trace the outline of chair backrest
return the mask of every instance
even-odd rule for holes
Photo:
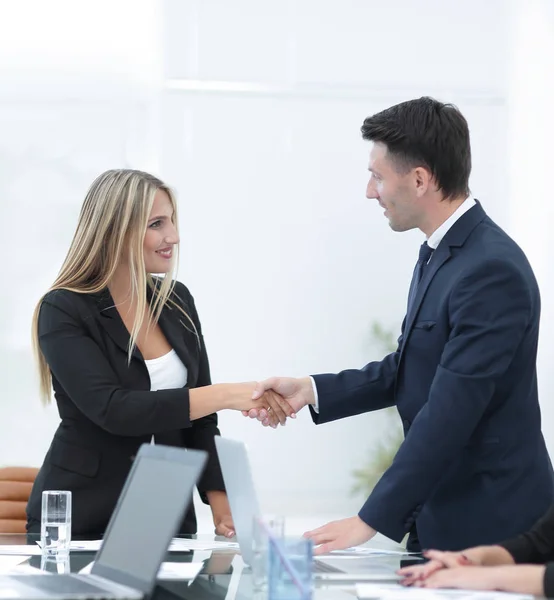
[[[0,533],[26,533],[26,506],[38,469],[30,467],[5,467],[0,469]]]

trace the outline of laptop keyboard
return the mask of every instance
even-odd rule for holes
[[[61,574],[47,575],[35,575],[27,574],[25,575],[10,575],[10,579],[35,588],[48,592],[62,594],[70,593],[78,595],[85,595],[90,594],[96,598],[104,597],[109,598],[114,595],[104,588],[90,583],[79,577],[68,574],[66,575]]]

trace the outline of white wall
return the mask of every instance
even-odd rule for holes
[[[474,152],[473,190],[496,220],[506,225],[508,218],[506,171],[506,106],[505,83],[508,16],[504,2],[379,2],[264,2],[243,0],[239,3],[168,0],[166,6],[166,88],[163,105],[161,172],[179,189],[182,226],[182,279],[188,283],[198,300],[216,381],[258,378],[273,374],[296,375],[360,366],[378,354],[369,336],[371,322],[378,320],[388,327],[398,327],[403,315],[407,289],[421,236],[417,234],[393,235],[375,203],[364,198],[368,149],[360,138],[359,127],[366,116],[396,102],[427,93],[458,103],[470,122]],[[306,414],[280,431],[260,430],[237,414],[221,414],[223,433],[249,442],[255,474],[268,508],[350,514],[359,508],[360,498],[350,498],[351,470],[362,463],[384,431],[383,416],[368,415],[315,428]],[[425,12],[427,23],[423,30],[415,25]]]
[[[509,79],[509,133],[511,142],[509,146],[510,202],[511,209],[510,224],[514,236],[523,247],[534,268],[542,295],[541,328],[538,363],[539,389],[543,419],[543,429],[551,456],[554,452],[554,336],[554,252],[552,244],[552,224],[554,220],[554,204],[552,200],[552,141],[554,137],[554,76],[551,66],[554,60],[554,4],[548,0],[529,0],[525,3],[512,1],[513,7],[510,36],[513,41],[510,60],[512,66]]]
[[[514,141],[507,134],[514,86],[512,14],[521,6],[498,0],[438,0],[378,2],[374,0],[236,0],[124,0],[83,3],[27,2],[10,2],[13,26],[0,19],[0,131],[0,188],[9,260],[6,269],[10,285],[4,285],[0,344],[5,400],[0,406],[0,463],[40,464],[58,419],[54,411],[39,407],[30,359],[29,330],[32,305],[53,279],[65,253],[86,188],[104,168],[128,166],[155,170],[176,188],[180,199],[182,239],[180,277],[194,293],[203,323],[215,382],[254,379],[276,374],[299,375],[361,365],[380,354],[369,335],[372,321],[397,328],[403,315],[407,288],[421,235],[393,235],[375,204],[365,199],[367,149],[358,132],[364,117],[398,101],[426,94],[457,103],[470,123],[474,160],[471,188],[495,220],[524,239],[529,230],[509,208],[522,198],[513,196],[508,161]],[[267,510],[302,513],[353,514],[363,499],[349,497],[352,469],[360,466],[384,432],[387,423],[382,415],[368,415],[315,428],[306,413],[280,431],[266,430],[234,413],[220,416],[223,433],[249,442],[256,479]],[[37,25],[27,28],[29,14]]]

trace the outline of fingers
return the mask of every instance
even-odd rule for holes
[[[423,552],[423,555],[428,559],[437,561],[443,564],[444,567],[449,568],[454,568],[471,564],[467,557],[462,552],[447,552],[432,550]]]
[[[275,387],[276,387],[278,379],[274,377],[261,382],[257,382],[255,389],[252,396],[252,400],[257,400],[261,398],[265,392]]]
[[[339,550],[349,546],[348,542],[339,534],[331,524],[329,524],[315,530],[305,533],[304,536],[313,541],[315,547],[313,551],[314,555],[320,555],[327,554],[336,550]]]
[[[231,528],[222,522],[220,522],[216,527],[215,531],[216,535],[221,535],[229,538],[234,536],[235,535],[235,531]]]
[[[270,419],[274,422],[277,420],[281,425],[285,425],[287,418],[294,413],[289,403],[278,394],[272,391],[267,391],[261,400],[267,402],[271,411]]]
[[[444,568],[444,566],[441,562],[432,560],[423,565],[415,565],[410,567],[406,567],[398,571],[398,574],[402,575],[406,578],[402,582],[403,585],[411,586],[415,584],[415,582],[425,580],[439,570]]]

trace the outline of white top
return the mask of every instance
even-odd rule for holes
[[[186,387],[188,372],[186,367],[179,358],[174,349],[164,355],[154,359],[144,360],[149,373],[151,385],[151,391],[166,389],[173,389]]]

